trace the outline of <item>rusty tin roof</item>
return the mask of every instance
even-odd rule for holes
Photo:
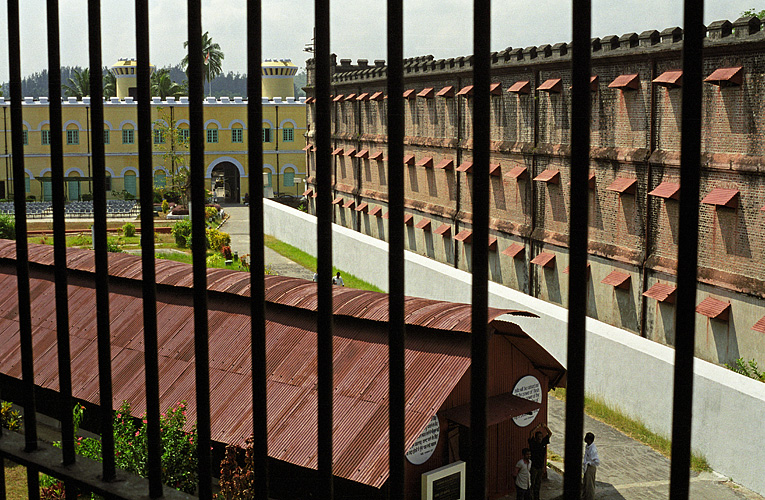
[[[388,479],[388,294],[333,286],[335,320],[334,339],[335,358],[334,375],[335,392],[334,469],[337,476],[380,488]],[[316,421],[317,404],[316,385],[316,283],[296,278],[265,275],[267,346],[269,456],[304,467],[317,468]],[[213,440],[243,446],[252,429],[250,358],[249,273],[211,268],[208,272],[209,357]],[[470,367],[471,305],[408,297],[405,301],[405,319],[410,328],[407,339],[406,444],[411,445]],[[190,265],[159,259],[156,263],[161,406],[165,408],[186,400],[189,423],[195,423],[193,311]],[[146,411],[140,257],[123,254],[109,254],[110,284],[110,327],[115,409],[124,400],[129,401],[136,415]],[[93,251],[68,249],[70,326],[74,397],[98,403],[96,327]],[[47,388],[58,389],[53,259],[50,246],[30,244],[30,259],[36,383]],[[0,373],[21,378],[15,266],[15,241],[0,240]],[[550,387],[565,384],[565,369],[515,323],[498,319],[505,315],[536,316],[524,311],[489,309],[489,330],[504,336],[525,353],[535,366],[550,377]]]

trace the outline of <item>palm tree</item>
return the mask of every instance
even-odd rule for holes
[[[224,55],[220,48],[219,44],[213,43],[211,37],[209,37],[209,32],[205,32],[202,36],[202,56],[205,63],[204,76],[204,81],[209,82],[221,74],[222,70],[221,63],[224,58]],[[189,59],[187,54],[180,63],[185,71],[188,66]],[[184,44],[184,48],[188,48],[188,40]]]
[[[151,81],[151,90],[152,96],[159,96],[163,101],[169,96],[178,97],[184,94],[184,90],[182,86],[171,80],[168,69],[161,69],[152,74]]]
[[[103,93],[104,97],[108,98],[116,96],[116,76],[107,69],[104,73],[103,80]]]
[[[79,101],[85,96],[90,96],[90,91],[89,68],[85,68],[81,70],[74,69],[73,77],[68,78],[68,84],[62,85],[62,87],[67,97],[76,97]]]

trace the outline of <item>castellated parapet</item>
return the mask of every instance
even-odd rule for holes
[[[621,36],[612,35],[591,39],[593,65],[602,58],[669,55],[682,49],[683,30],[678,27],[670,27],[661,31],[653,30],[644,31],[640,33],[628,33]],[[716,21],[707,26],[707,35],[704,45],[705,50],[723,49],[731,44],[758,43],[765,41],[765,34],[762,30],[762,21],[756,17],[742,17],[732,23],[728,20]],[[534,64],[570,62],[572,51],[570,44],[562,42],[551,45],[547,44],[522,48],[508,47],[501,51],[491,53],[492,66],[497,69]],[[473,56],[465,56],[437,60],[431,55],[408,58],[404,60],[404,77],[424,74],[453,73],[463,71],[472,71]],[[367,59],[359,59],[354,66],[349,59],[341,59],[339,65],[334,53],[332,58],[333,72],[333,83],[364,81],[372,81],[386,78],[387,68],[384,61],[376,60],[374,66],[370,66]],[[313,59],[308,59],[307,68],[313,68],[315,63]]]
[[[506,49],[492,53],[490,117],[490,191],[481,195],[490,199],[490,279],[555,304],[567,305],[571,127],[591,127],[588,314],[592,317],[670,346],[676,337],[672,303],[677,264],[678,211],[682,94],[682,28],[673,27],[592,38],[590,123],[571,123],[571,45],[562,43]],[[391,168],[404,169],[407,249],[467,271],[471,271],[473,135],[473,56],[438,59],[429,55],[404,59],[405,165],[391,166],[387,160],[387,69],[385,62],[331,58],[334,222],[381,239],[387,239],[387,175]],[[717,21],[708,25],[704,42],[698,288],[699,303],[709,297],[723,304],[726,318],[697,314],[697,330],[709,333],[697,343],[696,356],[718,363],[732,363],[739,357],[765,362],[765,233],[761,230],[765,213],[765,32],[758,17],[745,17],[734,21]],[[307,86],[309,194],[315,181],[315,60],[309,60]]]

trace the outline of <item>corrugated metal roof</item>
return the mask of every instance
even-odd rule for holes
[[[538,175],[532,180],[539,181],[549,183],[558,184],[560,180],[560,174],[559,170],[551,169],[546,169]]]
[[[355,155],[356,158],[368,158],[369,154],[369,150],[367,149],[363,149],[358,152]]]
[[[765,333],[765,316],[764,316],[754,324],[751,329],[757,331],[761,333]]]
[[[462,95],[469,96],[473,94],[473,85],[469,85],[464,87],[456,94],[458,95]]]
[[[415,156],[411,154],[404,156],[404,164],[409,165],[413,165],[415,161]]]
[[[510,393],[506,393],[500,395],[489,397],[487,401],[487,426],[492,426],[510,419],[539,409],[542,405],[536,402],[521,398]],[[448,409],[442,412],[443,417],[470,428],[470,403]]]
[[[655,283],[654,285],[642,294],[643,296],[656,299],[658,302],[674,303],[675,297],[676,287],[667,283]]]
[[[377,161],[381,160],[383,156],[383,152],[381,151],[377,151],[377,152],[371,155],[370,158],[371,160],[375,160]]]
[[[434,95],[434,88],[430,87],[432,88],[425,88],[418,93],[417,95],[418,97],[427,98],[432,98]]]
[[[586,270],[587,276],[589,279],[589,275],[591,266],[589,262],[588,261],[586,265]],[[570,274],[570,266],[566,266],[564,270],[563,271],[564,274]]]
[[[369,211],[369,215],[380,217],[382,214],[382,209],[380,206],[376,206]]]
[[[637,181],[635,178],[622,177],[615,180],[605,189],[616,192],[620,194],[634,194],[636,189]]]
[[[356,149],[354,148],[352,148],[345,151],[345,156],[352,157],[354,157],[356,154]]]
[[[660,183],[657,187],[648,193],[648,195],[653,196],[660,197],[666,199],[672,199],[676,200],[679,199],[679,193],[680,187],[679,183],[674,183],[665,181]]]
[[[525,247],[523,244],[517,243],[513,243],[501,253],[508,256],[514,258],[520,258],[523,254]]]
[[[666,71],[653,80],[652,81],[653,83],[670,88],[682,87],[683,70],[673,70],[671,71]]]
[[[434,166],[438,169],[451,170],[454,168],[454,160],[452,159],[444,159],[436,165]]]
[[[533,264],[548,268],[553,268],[555,261],[555,254],[550,252],[541,252],[530,261]]]
[[[388,478],[387,335],[388,295],[333,286],[335,316],[335,471],[336,475],[380,488]],[[269,455],[303,467],[316,467],[316,314],[316,285],[312,281],[278,276],[265,276],[267,327]],[[406,442],[409,447],[470,367],[471,306],[409,297],[405,301],[405,322],[422,328],[412,328],[407,338]],[[212,439],[242,446],[251,431],[248,272],[208,270],[211,404],[213,410]],[[159,340],[161,407],[166,408],[185,399],[190,424],[196,420],[194,389],[193,305],[189,279],[190,265],[157,260],[157,282],[177,288],[158,287],[157,317]],[[127,279],[115,281],[110,289],[114,406],[127,399],[137,414],[145,411],[143,333],[140,282],[134,276],[141,257],[119,254],[109,254],[111,275]],[[72,344],[73,390],[76,398],[98,402],[94,287],[92,278],[80,273],[69,285]],[[35,366],[38,384],[48,388],[57,389],[55,334],[55,297],[52,265],[47,246],[30,245],[30,267],[35,269],[32,280]],[[14,262],[15,242],[0,240],[0,371],[20,379],[16,282]],[[551,376],[551,385],[563,383],[565,370],[516,324],[499,319],[507,314],[535,316],[528,312],[489,309],[489,325],[519,347],[539,369]],[[92,272],[93,262],[91,251],[68,249],[68,268]]]
[[[710,318],[722,321],[727,321],[731,305],[730,302],[724,302],[712,297],[708,297],[696,306],[696,312]]]
[[[528,171],[527,167],[523,166],[518,166],[511,169],[506,175],[508,177],[517,179],[526,177]]]
[[[601,283],[611,285],[615,287],[615,288],[628,289],[630,284],[631,275],[627,273],[618,270],[614,270],[602,280]]]
[[[416,97],[415,90],[416,89],[409,89],[403,92],[403,98],[408,99],[413,99]]]
[[[537,87],[537,90],[545,91],[553,93],[560,93],[562,88],[562,80],[559,78],[555,78],[553,79],[549,79],[547,80]]]
[[[530,94],[530,81],[517,81],[509,87],[507,91],[511,93],[522,94]]]
[[[444,236],[449,235],[451,231],[451,227],[449,224],[443,223],[434,231],[434,234]]]
[[[427,156],[426,156],[417,161],[416,166],[428,167],[432,167],[433,165],[433,157]]]
[[[718,68],[703,81],[718,85],[730,84],[737,85],[741,85],[743,82],[743,67],[730,67],[726,68]]]
[[[707,204],[732,208],[737,208],[739,200],[739,190],[737,189],[715,188],[703,198],[702,203]]]
[[[610,88],[615,88],[625,90],[634,90],[639,88],[639,74],[627,74],[625,75],[621,75],[612,81],[608,86]]]
[[[493,176],[500,176],[501,174],[501,164],[495,163],[490,163],[489,166],[489,174]]]
[[[427,218],[422,218],[415,226],[415,228],[424,230],[425,231],[430,231],[431,229],[431,220]]]
[[[442,97],[454,97],[455,94],[454,90],[454,86],[444,86],[437,94],[437,96]]]
[[[367,202],[363,202],[361,203],[354,209],[358,212],[362,212],[367,213],[368,211],[368,204]]]
[[[472,240],[472,230],[464,229],[454,236],[454,240],[461,241],[465,243],[470,243]]]
[[[465,161],[456,168],[456,171],[463,172],[472,172],[473,161]]]

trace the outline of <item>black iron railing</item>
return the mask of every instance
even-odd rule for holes
[[[20,339],[25,395],[25,439],[5,433],[0,442],[1,456],[28,466],[29,498],[39,497],[38,472],[43,471],[65,480],[67,485],[93,491],[111,498],[184,497],[162,486],[159,456],[159,401],[152,198],[141,196],[144,329],[149,457],[149,479],[115,484],[114,445],[111,429],[111,382],[104,153],[103,134],[93,135],[92,153],[94,189],[99,368],[104,461],[101,465],[74,456],[68,324],[66,251],[64,229],[64,187],[62,134],[51,134],[56,291],[62,450],[38,451],[26,219],[25,201],[19,18],[18,0],[7,0],[8,16],[11,118],[16,225]],[[703,4],[686,1],[683,60],[682,161],[683,196],[681,201],[677,309],[677,331],[671,484],[671,499],[688,499],[694,332],[700,139],[702,23]],[[332,451],[332,256],[330,0],[315,0],[316,48],[316,158],[318,266],[318,497],[333,498]],[[194,315],[200,498],[211,498],[210,409],[204,214],[203,60],[200,0],[188,0],[188,18],[191,151],[190,157],[193,234]],[[564,497],[578,500],[580,489],[579,467],[582,447],[584,385],[589,144],[589,127],[571,126],[571,197],[568,377]],[[490,1],[474,0],[474,58],[473,233],[473,332],[484,332],[487,324],[488,284],[488,206],[490,132]],[[403,498],[405,485],[404,414],[404,171],[389,169],[390,238],[390,498]],[[266,415],[265,305],[263,276],[252,274],[252,389],[254,450],[257,470],[267,479],[268,461]],[[404,143],[403,67],[403,1],[388,0],[388,154],[390,165],[403,165]],[[487,344],[485,335],[473,335],[471,383],[471,451],[468,493],[472,500],[485,498]],[[136,50],[138,61],[138,128],[141,193],[152,193],[148,0],[136,0]],[[261,54],[261,2],[248,0],[247,44],[248,52],[249,172],[260,172],[262,167],[260,66]],[[590,0],[573,0],[573,74],[572,124],[590,123]],[[103,123],[100,1],[88,1],[92,123]],[[47,0],[50,97],[58,95],[61,83],[59,48],[58,0]],[[261,197],[251,197],[250,218],[252,269],[263,268],[263,206]],[[61,102],[50,99],[50,129],[62,130]],[[250,174],[249,193],[262,193],[263,177]],[[261,481],[255,498],[268,499],[268,481]],[[5,498],[4,467],[0,467],[0,497]]]

